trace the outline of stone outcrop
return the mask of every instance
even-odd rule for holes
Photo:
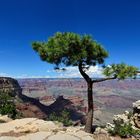
[[[9,94],[11,94],[9,95],[14,97],[17,96],[22,93],[22,90],[17,81],[17,80],[14,79],[9,77],[0,77],[0,92],[5,92]]]
[[[0,139],[9,140],[94,140],[93,135],[87,133],[82,130],[84,128],[80,127],[63,127],[63,125],[61,123],[49,121],[46,121],[34,118],[25,118],[23,119],[19,119],[11,121],[7,123],[0,123]]]
[[[0,113],[0,122],[3,123],[12,121],[12,119],[7,116],[9,115],[1,115]]]
[[[139,100],[134,103],[133,104],[133,120],[135,124],[136,127],[140,129],[140,100]]]

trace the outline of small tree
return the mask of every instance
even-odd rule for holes
[[[116,78],[123,79],[129,77],[135,77],[136,75],[137,68],[123,64],[117,65],[113,65],[104,69],[104,73],[107,77],[108,78],[97,79],[93,79],[85,72],[91,67],[89,66],[102,65],[104,64],[104,59],[109,56],[108,55],[107,51],[98,43],[94,40],[89,35],[85,35],[81,36],[78,34],[73,33],[69,32],[62,33],[58,32],[54,36],[49,38],[47,42],[35,42],[32,44],[33,48],[40,56],[42,60],[55,65],[55,69],[60,69],[60,67],[64,70],[62,67],[66,66],[78,66],[79,71],[87,83],[87,87],[88,105],[87,119],[85,127],[85,131],[90,133],[92,132],[93,112],[93,90],[92,92],[93,83],[100,82],[107,80],[116,79]]]
[[[5,115],[7,115],[12,118],[15,119],[17,114],[16,105],[15,105],[13,97],[10,96],[7,92],[1,91],[0,92],[0,114]]]

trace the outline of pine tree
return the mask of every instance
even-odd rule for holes
[[[91,67],[89,66],[104,65],[105,58],[109,57],[108,56],[108,52],[102,47],[102,45],[97,42],[89,35],[82,35],[84,36],[74,33],[70,32],[66,32],[62,33],[61,32],[57,32],[54,36],[50,37],[47,42],[33,42],[32,47],[33,45],[33,48],[39,55],[42,60],[55,65],[55,69],[60,69],[64,70],[65,69],[61,67],[76,66],[78,67],[80,73],[85,80],[87,84],[88,107],[87,118],[85,127],[85,131],[90,133],[92,132],[93,114],[93,84],[97,82],[101,82],[106,80],[117,79],[124,79],[130,77],[131,77],[135,78],[137,74],[138,69],[136,67],[130,66],[127,65],[123,63],[121,64],[113,64],[109,67],[104,67],[104,68],[103,72],[106,77],[105,78],[97,79],[92,78],[85,72]]]

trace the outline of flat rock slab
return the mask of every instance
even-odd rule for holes
[[[51,132],[38,132],[36,133],[28,134],[24,136],[16,137],[6,136],[0,137],[0,140],[44,140],[51,135]]]
[[[80,137],[77,137],[73,135],[63,134],[57,134],[52,136],[51,136],[46,139],[47,140],[81,140]]]
[[[45,121],[40,119],[34,118],[25,118],[23,119],[19,119],[15,120],[5,123],[0,123],[0,140],[94,140],[93,135],[91,134],[89,134],[81,130],[82,129],[84,128],[80,127],[64,127],[62,126],[58,123],[50,121]]]
[[[75,135],[70,135],[65,133],[63,134],[60,133],[56,134],[52,134],[51,132],[36,132],[38,133],[28,134],[24,136],[17,137],[5,136],[0,137],[0,140],[94,140],[92,137],[88,136],[84,137],[80,137],[79,135],[79,137]]]
[[[8,133],[6,132],[14,131],[14,132],[19,130],[19,128],[21,128],[26,125],[30,124],[38,119],[34,118],[27,118],[25,119],[19,119],[11,121],[8,123],[1,123],[0,126],[0,133]]]
[[[59,129],[57,125],[51,121],[46,121],[34,118],[25,118],[23,119],[19,119],[11,121],[7,123],[0,123],[0,134],[2,133],[6,133],[12,131],[16,133],[31,133],[29,132],[33,133],[39,131],[51,131],[57,129]]]

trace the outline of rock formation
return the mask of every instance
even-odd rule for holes
[[[133,104],[133,120],[135,124],[136,127],[140,129],[140,100],[139,100],[134,103]]]
[[[12,79],[14,78],[4,77],[0,77],[0,92],[5,92],[9,94],[11,94],[9,95],[14,97],[20,95],[22,92],[22,90],[17,81],[18,80]]]
[[[12,121],[12,119],[7,116],[9,115],[1,115],[0,113],[0,123],[4,123]]]
[[[63,96],[59,96],[52,104],[47,106],[41,103],[40,100],[32,97],[29,97],[25,95],[22,93],[22,89],[18,83],[18,81],[12,78],[8,77],[0,77],[0,91],[3,92],[5,93],[3,94],[10,94],[10,96],[14,97],[14,100],[16,104],[16,110],[17,108],[18,112],[22,112],[22,116],[25,117],[34,117],[42,119],[47,118],[47,116],[53,112],[60,112],[66,108],[70,111],[71,116],[72,120],[77,121],[81,120],[82,117],[83,119],[83,114],[77,111],[70,100],[66,99],[63,98]],[[83,124],[83,121],[82,122]]]

